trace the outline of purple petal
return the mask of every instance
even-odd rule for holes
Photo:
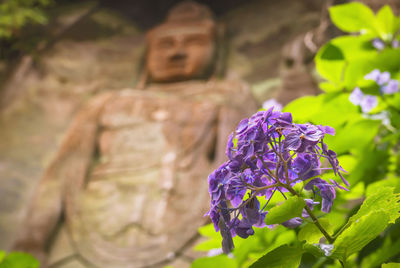
[[[385,45],[383,41],[378,38],[375,38],[372,42],[373,47],[374,47],[379,51],[384,49],[385,47]]]
[[[350,95],[349,98],[350,102],[354,104],[355,105],[360,105],[363,99],[364,95],[362,91],[357,87],[356,87]]]
[[[380,76],[381,72],[377,69],[374,69],[373,71],[364,76],[364,79],[368,80],[372,80],[377,81],[379,76]]]
[[[287,135],[284,141],[284,145],[285,149],[292,150],[297,150],[301,145],[301,141],[300,136],[294,133],[291,133]]]
[[[381,92],[385,94],[393,94],[399,91],[399,81],[395,80],[390,80],[386,85],[381,88]]]
[[[243,132],[243,131],[247,129],[249,120],[247,118],[242,120],[241,120],[236,130],[237,134],[239,134]]]
[[[348,191],[350,191],[348,189],[338,184],[335,180],[331,179],[330,178],[330,182],[336,187],[343,190]]]
[[[360,105],[362,109],[363,113],[367,113],[377,106],[378,102],[377,97],[375,96],[369,95],[365,95]]]
[[[329,126],[326,126],[318,125],[318,127],[324,134],[328,134],[334,136],[335,134],[335,129]]]
[[[400,44],[399,40],[396,39],[392,41],[392,48],[398,48],[400,45]]]
[[[281,104],[274,99],[270,99],[266,101],[262,104],[262,108],[267,110],[268,109],[272,107],[273,109],[273,110],[277,111],[281,111],[283,108],[282,104]]]
[[[386,71],[382,73],[378,76],[378,77],[376,81],[378,85],[383,85],[389,82],[390,78],[390,73]]]
[[[303,220],[301,218],[297,217],[293,218],[289,220],[282,223],[281,224],[286,227],[289,228],[295,228],[302,224]]]

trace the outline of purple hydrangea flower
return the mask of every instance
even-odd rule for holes
[[[376,38],[372,40],[372,44],[374,48],[375,48],[379,51],[383,50],[385,48],[385,44],[381,39],[377,38]]]
[[[395,80],[389,80],[387,84],[383,86],[382,85],[381,92],[384,94],[393,94],[399,91],[399,81]]]
[[[379,76],[380,76],[381,72],[377,69],[375,69],[369,73],[363,77],[365,78],[363,79],[377,81]]]
[[[289,220],[282,223],[280,224],[288,228],[295,228],[299,226],[303,223],[303,221],[300,217],[297,217],[293,218]]]
[[[286,198],[285,194],[293,193],[293,187],[297,182],[309,181],[304,189],[313,191],[322,197],[322,211],[329,212],[335,198],[335,188],[343,188],[337,182],[331,184],[319,178],[325,166],[321,168],[321,160],[326,161],[335,175],[339,175],[348,187],[348,183],[340,173],[345,171],[340,166],[335,152],[331,151],[323,141],[326,134],[335,136],[335,130],[328,126],[305,124],[293,124],[291,113],[283,113],[272,108],[258,112],[249,118],[242,120],[234,132],[229,136],[226,153],[228,160],[212,173],[208,177],[211,208],[207,214],[211,219],[216,231],[220,231],[223,238],[222,249],[226,253],[233,249],[232,237],[236,235],[245,238],[254,234],[254,227],[265,227],[265,218],[268,213],[267,205],[274,194],[281,194]],[[295,228],[302,223],[302,217],[295,217],[281,224],[289,228]],[[320,203],[312,199],[307,199],[306,204],[311,210]],[[264,197],[268,202],[261,208],[258,198]],[[304,208],[301,215],[304,219],[310,216]],[[362,93],[360,105],[364,102],[365,97]]]
[[[378,102],[377,98],[376,96],[368,95],[364,95],[362,91],[357,87],[356,87],[350,95],[349,98],[350,102],[351,102],[355,105],[360,105],[363,113],[367,113],[377,106]]]
[[[356,87],[350,95],[349,98],[350,102],[354,104],[355,105],[360,105],[364,96],[363,92],[357,87]]]
[[[360,105],[363,113],[367,113],[369,112],[378,105],[378,101],[376,96],[369,95],[365,95]]]
[[[314,186],[318,188],[319,190],[319,194],[321,195],[322,199],[322,206],[321,210],[326,213],[330,212],[334,200],[336,196],[336,193],[334,188],[332,185],[325,181],[320,178],[318,178],[311,180],[305,187],[306,190],[313,190]]]
[[[381,86],[389,82],[390,78],[391,77],[389,72],[385,71],[386,72],[380,72],[380,70],[376,69],[375,69],[363,77],[367,80],[372,80],[376,82],[377,84]]]
[[[396,49],[397,48],[400,46],[400,44],[399,40],[395,39],[392,41],[392,48]]]
[[[390,78],[390,73],[386,71],[384,72],[383,72],[378,76],[376,80],[375,80],[377,84],[382,86],[383,85],[389,82]]]

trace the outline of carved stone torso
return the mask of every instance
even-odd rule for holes
[[[239,121],[238,114],[246,115],[251,106],[239,108],[238,98],[249,96],[239,83],[209,82],[185,82],[159,87],[155,86],[144,91],[126,90],[116,93],[103,107],[98,118],[99,128],[97,138],[96,157],[89,172],[85,188],[76,192],[72,202],[66,204],[68,229],[75,248],[83,258],[100,267],[144,267],[165,261],[178,252],[190,239],[196,235],[197,229],[206,220],[203,216],[207,210],[208,202],[208,192],[207,177],[214,164],[218,142],[225,144],[227,136],[237,122],[229,122],[232,117]],[[219,134],[224,133],[223,141],[217,139]]]

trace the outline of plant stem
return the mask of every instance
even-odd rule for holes
[[[334,240],[322,226],[315,215],[313,213],[310,208],[306,205],[305,208],[310,217],[312,218],[313,222],[321,232],[330,244],[333,244]],[[295,190],[288,185],[284,185],[285,188],[292,194],[296,196],[300,196]]]

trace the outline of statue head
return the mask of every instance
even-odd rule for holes
[[[146,70],[151,81],[156,82],[172,82],[206,78],[213,72],[213,68],[216,51],[216,25],[211,12],[207,7],[191,1],[185,1],[177,5],[169,11],[166,21],[150,31],[147,36],[147,47]]]

